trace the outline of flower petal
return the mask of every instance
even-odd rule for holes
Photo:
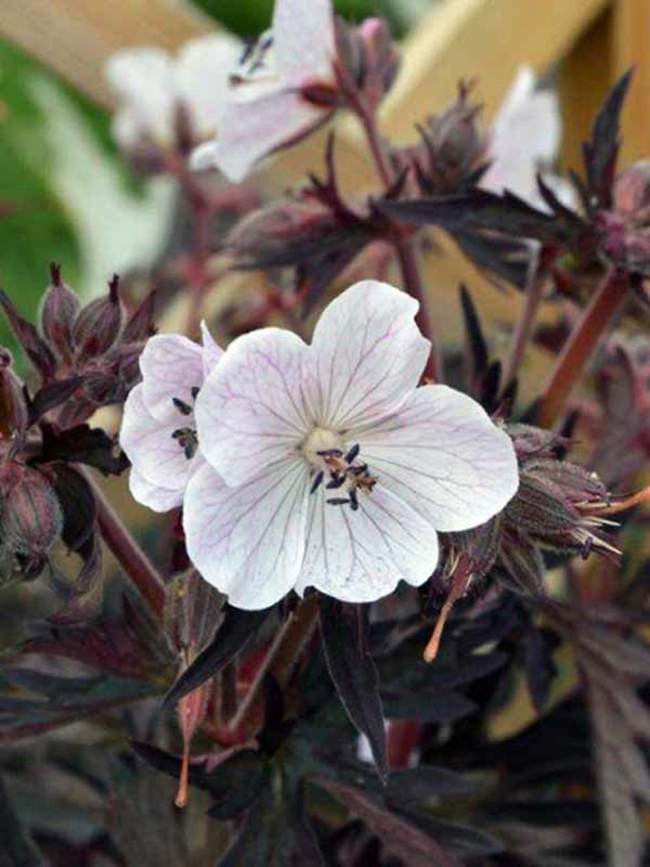
[[[320,492],[311,496],[306,552],[297,588],[300,594],[311,585],[331,597],[350,602],[371,602],[390,594],[401,579],[416,587],[425,582],[435,570],[438,558],[437,531],[408,505],[379,483],[368,496],[360,495],[359,509],[354,513],[347,505],[333,505],[326,502],[327,497]]]
[[[138,47],[121,50],[110,57],[105,70],[107,81],[118,97],[120,108],[115,118],[114,129],[116,138],[122,146],[128,148],[136,145],[145,135],[162,144],[169,144],[173,131],[175,92],[173,82],[173,61],[166,52],[158,48]]]
[[[193,133],[202,138],[215,133],[227,96],[229,76],[237,66],[242,50],[242,43],[234,37],[227,34],[211,34],[191,40],[184,44],[177,57],[175,74],[178,97],[189,111]]]
[[[192,166],[199,169],[208,167],[211,155],[214,164],[232,182],[239,183],[250,173],[257,162],[271,153],[300,139],[326,120],[330,113],[329,109],[320,108],[308,102],[293,90],[276,90],[259,97],[242,102],[231,101],[219,122],[219,137],[214,145],[199,149],[192,155]]]
[[[149,482],[138,470],[132,467],[129,477],[129,488],[134,499],[143,505],[156,512],[166,512],[181,505],[183,500],[184,487],[175,489],[162,488]]]
[[[206,581],[227,595],[231,605],[248,610],[262,609],[274,604],[286,595],[294,586],[304,552],[307,507],[308,475],[306,467],[296,460],[275,466],[241,487],[229,488],[208,464],[193,476],[186,493],[183,518],[189,557]]]
[[[203,352],[200,346],[184,336],[171,334],[155,335],[149,339],[140,358],[140,367],[143,379],[143,398],[147,408],[154,417],[163,421],[169,418],[169,413],[174,398],[180,399],[191,406],[193,402],[192,388],[201,386],[204,378],[203,363]]]
[[[539,199],[536,178],[536,173],[540,168],[553,162],[556,158],[561,136],[561,122],[557,96],[549,91],[536,91],[536,82],[533,70],[529,67],[521,67],[495,119],[493,126],[491,151],[494,161],[481,182],[482,187],[499,193],[505,187],[530,202]]]
[[[334,81],[333,62],[335,55],[335,41],[334,18],[331,0],[311,0],[307,3],[303,0],[276,0],[272,26],[275,65],[278,72],[288,84],[298,86],[306,80],[314,79],[327,82]]]
[[[202,321],[200,326],[202,335],[204,375],[207,377],[221,359],[223,357],[224,351],[215,341],[210,332],[205,321]]]
[[[369,280],[357,283],[338,296],[324,311],[316,326],[312,342],[316,379],[319,384],[319,409],[321,426],[342,430],[369,423],[394,411],[408,398],[418,382],[430,350],[430,342],[423,337],[414,321],[419,304],[403,292],[385,283]]]
[[[230,346],[220,362],[205,382],[197,399],[195,411],[199,440],[204,455],[228,485],[238,485],[258,475],[267,466],[295,456],[295,450],[310,429],[306,413],[307,400],[304,369],[308,348],[299,337],[290,332],[275,328],[265,328],[238,338]]]
[[[442,385],[419,387],[407,405],[371,428],[350,433],[350,441],[360,442],[362,459],[369,464],[369,471],[440,531],[459,531],[480,525],[503,509],[516,492],[519,482],[517,462],[512,442],[505,432],[496,427],[479,404],[464,394]]]
[[[193,461],[186,458],[182,447],[172,436],[173,432],[182,426],[182,416],[170,408],[169,416],[165,421],[155,418],[149,411],[144,401],[143,385],[139,384],[130,391],[124,409],[124,414],[120,431],[120,444],[138,473],[146,479],[150,484],[171,490],[183,490],[191,474]]]

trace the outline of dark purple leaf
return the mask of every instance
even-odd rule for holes
[[[619,147],[620,116],[624,102],[632,77],[632,70],[628,70],[619,80],[609,93],[595,119],[590,140],[583,145],[584,159],[590,196],[590,204],[593,208],[591,198],[595,197],[600,207],[609,208],[612,203],[612,190]]]
[[[0,290],[0,302],[15,334],[26,354],[44,381],[49,381],[54,375],[56,368],[56,360],[48,345],[40,336],[34,326],[21,316],[14,304],[4,291]]]
[[[474,394],[477,382],[487,368],[489,359],[487,345],[483,333],[479,317],[471,295],[465,285],[460,285],[460,296],[465,332],[466,344],[468,350],[467,354],[471,361],[471,368],[469,372],[469,383]]]
[[[383,805],[379,797],[350,786],[320,777],[315,781],[344,804],[352,814],[360,818],[383,843],[387,851],[395,855],[401,862],[413,867],[462,867],[461,862],[453,855],[448,852],[435,840],[410,821],[391,812]]]
[[[463,718],[476,712],[478,708],[474,702],[462,695],[447,689],[437,687],[432,689],[419,689],[416,695],[405,692],[398,694],[387,691],[383,692],[387,717],[394,719],[410,719],[425,723],[447,724]]]
[[[353,725],[368,738],[377,771],[383,782],[387,781],[388,767],[383,708],[379,690],[379,681],[375,665],[366,648],[360,647],[360,637],[356,622],[351,621],[348,609],[343,609],[337,601],[323,595],[319,598],[321,634],[326,661],[329,672],[343,706]]]
[[[128,461],[122,453],[115,454],[115,441],[99,428],[90,428],[86,423],[66,430],[58,431],[49,426],[43,425],[43,445],[36,463],[47,463],[55,461],[63,461],[69,463],[80,463],[93,467],[106,475],[120,475],[128,466]]]
[[[64,542],[71,550],[78,551],[86,544],[91,537],[95,528],[96,508],[95,499],[89,484],[81,474],[71,467],[63,463],[52,464],[52,484],[63,513],[63,529],[61,535]]]
[[[444,767],[436,767],[429,765],[422,765],[412,769],[392,772],[385,793],[387,801],[401,807],[428,801],[434,798],[442,798],[465,797],[476,793],[477,785],[467,778],[456,772]]]
[[[0,864],[10,867],[43,867],[45,860],[37,850],[33,841],[13,809],[6,784],[0,775]]]
[[[557,674],[557,668],[553,659],[553,652],[557,645],[557,642],[552,634],[537,628],[532,623],[524,637],[524,662],[527,685],[536,710],[540,713],[545,709],[551,686]]]
[[[33,424],[49,411],[57,407],[63,403],[75,393],[84,381],[83,377],[76,376],[63,380],[53,381],[45,385],[38,391],[30,402],[29,407],[29,423]]]
[[[219,672],[241,652],[258,631],[272,609],[257,611],[246,611],[226,605],[223,610],[223,618],[215,636],[212,641],[180,676],[165,696],[163,707],[170,708],[182,698]]]
[[[142,342],[155,333],[155,329],[153,324],[157,294],[157,290],[155,289],[147,294],[139,306],[133,313],[125,325],[121,338],[121,343],[125,344]]]

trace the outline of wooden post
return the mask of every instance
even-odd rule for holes
[[[634,77],[623,114],[623,145],[621,155],[621,164],[625,165],[637,159],[650,156],[650,2],[646,0],[615,0],[614,9],[613,43],[614,53],[614,75],[619,76],[631,66],[635,67]]]

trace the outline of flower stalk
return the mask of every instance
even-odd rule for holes
[[[566,343],[544,392],[538,423],[543,427],[552,427],[557,421],[564,409],[574,387],[580,378],[588,361],[601,338],[620,308],[628,290],[629,280],[628,276],[616,270],[611,270],[605,276],[578,324]]]
[[[98,526],[105,543],[147,603],[157,620],[162,620],[165,602],[165,592],[163,580],[145,553],[138,545],[115,511],[103,492],[89,473],[83,471],[84,477],[92,489],[96,501]]]

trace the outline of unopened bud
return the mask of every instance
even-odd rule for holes
[[[621,215],[646,222],[650,216],[650,160],[642,160],[635,163],[620,174],[615,181],[614,190],[614,208]]]
[[[73,355],[73,328],[81,307],[78,296],[62,281],[60,265],[52,264],[50,268],[51,272],[51,282],[46,291],[41,310],[41,328],[43,334],[50,344],[66,361]]]
[[[123,314],[119,296],[119,281],[116,275],[110,282],[108,295],[93,301],[81,310],[75,324],[73,335],[76,347],[77,359],[83,361],[102,355],[114,344],[118,337],[122,326]]]
[[[0,535],[3,544],[13,555],[25,577],[33,577],[40,572],[54,543],[63,529],[63,516],[61,507],[53,489],[46,477],[38,471],[11,463],[5,467],[0,482],[0,488],[4,494],[2,510],[0,514]]]
[[[15,435],[25,432],[28,425],[28,410],[22,383],[14,373],[12,369],[12,357],[10,351],[0,346],[0,440],[10,441]]]

